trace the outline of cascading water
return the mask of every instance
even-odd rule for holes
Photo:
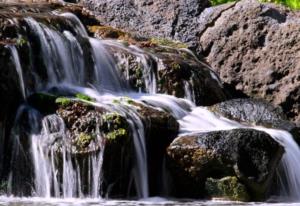
[[[193,103],[187,100],[176,98],[172,96],[156,94],[156,77],[145,57],[138,47],[122,48],[138,55],[146,71],[143,77],[146,84],[146,89],[151,95],[139,93],[133,93],[126,82],[118,72],[117,65],[106,49],[106,45],[113,44],[118,47],[122,47],[121,43],[112,43],[112,41],[102,41],[88,37],[86,32],[78,19],[71,14],[64,14],[59,16],[70,19],[75,29],[76,34],[69,31],[60,32],[43,24],[38,22],[32,18],[26,18],[25,20],[30,30],[38,39],[40,46],[41,54],[47,75],[47,81],[37,80],[34,91],[46,90],[52,87],[63,88],[74,93],[74,91],[86,94],[96,99],[95,106],[104,105],[109,111],[117,111],[127,118],[132,131],[135,150],[136,162],[133,177],[135,181],[138,197],[144,198],[149,196],[147,165],[147,155],[143,122],[136,112],[129,104],[116,105],[110,103],[121,96],[128,96],[138,101],[169,112],[176,118],[180,125],[180,131],[182,135],[187,133],[223,130],[246,127],[238,123],[216,115],[201,107],[195,107]],[[87,168],[81,168],[71,156],[68,146],[68,137],[63,120],[58,115],[49,115],[42,118],[31,118],[32,127],[42,127],[38,133],[36,128],[31,134],[31,149],[34,171],[34,192],[37,196],[50,197],[80,197],[86,195],[90,197],[99,197],[101,188],[101,169],[105,148],[101,148],[99,153],[90,155]],[[286,179],[285,191],[289,197],[298,200],[300,199],[300,176],[298,175],[300,171],[299,163],[300,150],[290,134],[284,131],[254,127],[254,129],[265,131],[286,148],[282,161],[284,171],[282,179]],[[22,69],[16,48],[9,46],[19,76],[22,92],[25,98],[27,94],[22,73]],[[92,68],[87,68],[83,46],[79,39],[85,39],[90,44],[93,63]],[[185,85],[186,95],[189,100],[194,100],[194,94],[190,92],[190,85],[187,81]],[[59,151],[59,155],[55,154],[58,150],[54,150],[53,143],[57,140],[63,143]],[[82,173],[87,171],[88,175],[87,181],[82,178]],[[97,137],[100,142],[102,141],[101,131],[97,131]],[[10,187],[14,184],[12,176]],[[36,114],[34,110],[31,115]],[[18,140],[17,136],[13,137]]]

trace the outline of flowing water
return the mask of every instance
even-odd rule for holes
[[[147,156],[145,138],[145,129],[141,119],[134,109],[128,104],[111,104],[116,99],[121,100],[125,95],[141,103],[168,111],[176,118],[180,125],[180,136],[189,133],[232,129],[246,127],[264,131],[269,134],[285,148],[285,152],[281,161],[282,172],[278,174],[282,180],[281,191],[282,196],[293,201],[300,201],[300,150],[290,134],[286,131],[241,125],[240,123],[215,115],[203,107],[196,107],[192,101],[196,98],[191,91],[192,83],[186,82],[185,87],[186,100],[163,94],[156,94],[156,76],[145,52],[136,46],[125,47],[118,42],[90,38],[81,23],[73,14],[59,14],[73,23],[76,34],[69,31],[60,32],[41,23],[32,18],[26,18],[25,20],[32,33],[37,37],[41,48],[41,54],[47,75],[47,81],[42,81],[38,74],[33,91],[27,91],[24,79],[22,68],[16,47],[8,46],[19,77],[21,92],[25,100],[29,93],[47,90],[54,87],[66,91],[83,93],[96,99],[95,106],[104,106],[110,111],[116,111],[126,117],[133,132],[133,137],[135,152],[135,162],[133,176],[138,198],[147,198],[140,201],[118,201],[101,199],[100,193],[102,180],[101,173],[104,148],[89,157],[86,167],[79,167],[76,161],[72,161],[68,146],[68,136],[63,120],[55,114],[44,117],[34,109],[29,107],[25,104],[20,107],[12,135],[14,152],[12,163],[21,157],[22,151],[19,144],[22,140],[22,134],[19,126],[18,117],[27,114],[30,128],[27,132],[30,136],[30,153],[32,157],[32,172],[34,176],[32,193],[35,198],[28,198],[0,197],[0,205],[134,205],[154,204],[169,205],[247,205],[243,203],[216,201],[170,200],[159,198],[153,198],[147,199],[149,195],[149,187],[147,169]],[[127,79],[119,73],[118,65],[112,57],[106,48],[111,45],[121,48],[137,56],[145,69],[143,76],[148,94],[132,92]],[[91,49],[92,68],[87,69],[85,58],[86,54],[82,42],[78,39],[86,39]],[[13,190],[20,174],[17,167],[13,167],[9,179],[9,189]],[[54,149],[56,140],[62,142],[61,155],[60,161],[55,158]],[[102,139],[101,131],[97,131],[97,138],[101,143]],[[83,178],[83,173],[87,173],[88,178]],[[215,74],[211,72],[215,79],[219,81]],[[86,199],[71,199],[79,197]],[[160,62],[156,62],[159,68]]]

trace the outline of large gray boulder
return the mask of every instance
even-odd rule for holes
[[[280,105],[289,118],[299,123],[300,117],[299,109],[300,81],[300,52],[299,19],[300,13],[291,11],[284,7],[273,4],[263,4],[255,0],[244,0],[237,3],[231,8],[221,13],[219,8],[224,6],[212,8],[201,14],[209,13],[209,16],[219,16],[212,21],[208,18],[201,18],[201,24],[210,26],[205,28],[201,31],[200,42],[201,54],[205,56],[208,62],[220,76],[221,79],[231,88],[252,97],[258,98],[262,98],[276,105]]]

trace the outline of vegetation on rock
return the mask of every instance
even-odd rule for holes
[[[249,201],[249,196],[246,187],[242,184],[240,183],[236,177],[225,177],[221,179],[218,179],[208,178],[205,183],[205,189],[209,196],[214,197],[227,199],[237,201]]]
[[[281,4],[289,7],[293,9],[300,9],[300,1],[298,0],[260,0],[261,2],[272,3]],[[213,5],[217,5],[226,3],[230,2],[234,2],[236,0],[210,0],[211,4]]]
[[[104,121],[101,127],[103,132],[104,132],[105,136],[108,140],[115,140],[123,137],[127,137],[128,135],[128,124],[126,120],[126,119],[116,112],[111,112],[113,113],[108,113],[103,116],[103,121]]]
[[[94,102],[96,101],[92,98],[86,95],[81,93],[77,93],[75,96],[77,97],[75,98],[79,98],[78,99],[92,102]]]
[[[64,97],[58,97],[55,101],[56,104],[63,106],[67,106],[72,102],[70,98]]]

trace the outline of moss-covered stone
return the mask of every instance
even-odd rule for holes
[[[93,135],[85,133],[81,132],[83,133],[80,133],[78,137],[77,137],[75,142],[76,146],[82,149],[83,148],[84,148],[88,147],[91,142],[92,141],[96,138]]]
[[[71,104],[72,100],[70,98],[64,97],[58,97],[55,101],[56,104],[63,106],[67,106]]]
[[[128,137],[129,133],[128,132],[129,126],[125,118],[116,112],[111,112],[113,113],[108,113],[104,115],[103,114],[102,120],[103,118],[103,124],[102,122],[101,129],[102,131],[105,135],[106,139],[110,140],[111,141],[116,140],[120,138],[123,138]]]
[[[94,101],[96,100],[91,97],[87,95],[81,93],[77,93],[75,96],[77,97],[75,98],[79,98],[78,99],[92,102],[96,102]]]
[[[239,182],[237,178],[229,176],[230,177],[225,177],[221,179],[217,179],[209,178],[206,180],[205,187],[207,193],[210,197],[217,198],[222,198],[237,201],[249,201],[249,196],[247,190],[245,186]]]

